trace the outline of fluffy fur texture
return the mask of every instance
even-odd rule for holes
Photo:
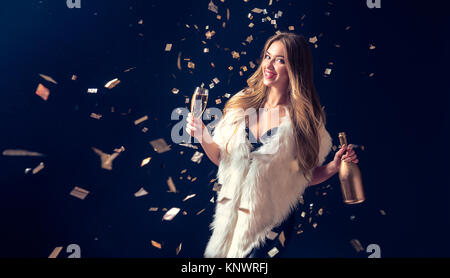
[[[307,178],[301,173],[293,155],[295,146],[293,134],[293,129],[289,115],[283,117],[277,132],[266,141],[257,151],[251,152],[252,148],[246,136],[243,112],[228,112],[219,122],[213,132],[213,139],[219,145],[221,152],[221,159],[217,175],[218,181],[222,186],[217,198],[215,215],[210,227],[213,232],[204,253],[204,257],[237,258],[245,257],[254,247],[258,247],[265,242],[266,236],[272,229],[280,224],[298,204],[300,198],[311,179],[312,173],[307,173]],[[330,151],[333,141],[323,125],[320,131],[319,165],[322,165]],[[228,153],[224,149],[229,138]]]

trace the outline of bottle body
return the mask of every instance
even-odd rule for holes
[[[339,172],[339,177],[341,185],[342,195],[343,193],[343,199],[346,204],[356,204],[361,203],[365,201],[365,197],[362,180],[361,173],[359,168],[357,164],[349,162],[342,161],[340,165]],[[346,135],[343,131],[339,135],[340,144],[343,145],[343,144],[348,145]]]

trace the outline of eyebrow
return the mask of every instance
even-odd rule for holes
[[[285,57],[281,55],[277,55],[276,57],[280,57],[284,58]],[[271,56],[273,55],[271,54],[267,51],[266,50],[266,54],[270,54],[268,55]]]

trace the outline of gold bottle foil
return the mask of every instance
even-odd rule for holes
[[[343,195],[343,199],[346,204],[356,204],[361,203],[365,201],[365,197],[361,175],[360,170],[356,163],[342,161],[340,166],[339,173],[339,177],[342,191]],[[347,140],[345,132],[341,132],[338,136],[341,145],[348,145]]]

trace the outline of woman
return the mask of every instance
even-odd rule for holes
[[[205,251],[204,257],[268,257],[266,246],[267,238],[273,229],[282,229],[286,239],[293,228],[292,215],[306,187],[324,182],[338,172],[341,160],[358,163],[357,156],[350,146],[342,146],[329,164],[322,165],[332,146],[332,140],[325,128],[325,114],[320,104],[313,81],[313,69],[311,52],[307,42],[303,37],[292,33],[280,33],[269,38],[265,44],[262,54],[262,62],[256,71],[247,81],[248,87],[236,94],[226,103],[223,116],[218,123],[211,136],[201,119],[188,116],[186,129],[189,134],[200,140],[202,146],[210,160],[218,166],[217,180],[222,186],[217,198],[215,215],[211,227],[213,232]],[[247,113],[252,109],[257,109],[259,113],[255,122],[254,113]]]

